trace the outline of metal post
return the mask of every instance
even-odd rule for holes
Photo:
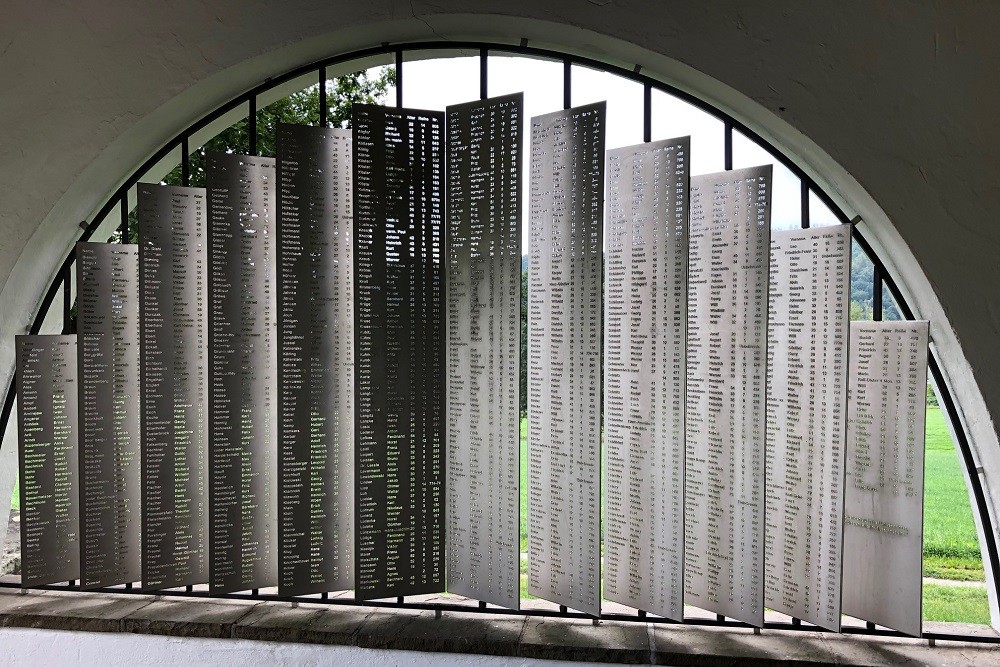
[[[120,201],[120,208],[119,243],[129,243],[129,235],[128,196],[128,190],[126,189],[122,195]]]
[[[398,49],[395,54],[396,89],[396,108],[403,108],[403,53],[401,49]]]
[[[800,179],[801,189],[801,226],[804,230],[810,227],[810,199],[809,195],[810,191],[809,185],[805,179]]]
[[[480,51],[480,99],[484,100],[488,98],[488,49],[483,47]]]
[[[319,126],[326,128],[328,123],[328,105],[326,81],[326,67],[319,67]]]
[[[190,173],[189,150],[189,143],[188,138],[186,135],[181,142],[181,151],[182,185],[186,187],[190,185]]]
[[[651,95],[652,89],[651,84],[647,82],[644,85],[643,110],[644,126],[643,137],[643,141],[647,143],[651,141]]]
[[[564,62],[564,109],[570,109],[572,105],[572,67],[570,59],[565,59]]]
[[[733,130],[732,121],[726,120],[724,124],[724,169],[728,171],[733,169]]]
[[[248,101],[249,106],[248,119],[249,155],[257,155],[257,147],[258,143],[257,130],[257,104],[256,95],[250,94]]]
[[[873,263],[873,295],[872,308],[873,312],[872,316],[874,321],[882,321],[883,317],[883,283],[880,268],[878,263]]]
[[[72,296],[71,292],[72,286],[72,263],[66,262],[63,269],[63,327],[62,334],[73,334],[73,327],[71,311],[72,305]]]
[[[397,604],[399,605],[403,605],[404,603],[404,596],[398,596],[397,599]]]

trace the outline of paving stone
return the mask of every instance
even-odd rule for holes
[[[325,610],[314,605],[292,607],[290,603],[267,602],[256,605],[249,613],[238,620],[233,627],[232,637],[268,641],[300,641],[302,632],[323,614]]]
[[[232,629],[235,623],[250,613],[257,604],[247,601],[162,599],[154,601],[125,618],[123,630],[128,632],[189,637],[227,638],[232,636]]]
[[[308,643],[353,646],[357,645],[357,634],[367,618],[372,613],[370,608],[338,605],[328,605],[310,624],[299,631],[300,641]]]
[[[49,592],[34,592],[17,597],[12,601],[4,595],[5,602],[11,605],[0,612],[0,625],[7,627],[18,627],[101,632],[117,632],[122,630],[124,618],[149,604],[150,600],[144,596],[130,595],[92,594]]]
[[[395,635],[391,644],[384,647],[405,650],[481,654],[485,655],[518,656],[519,643],[525,622],[524,617],[514,617],[503,615],[490,616],[465,612],[443,612],[440,618],[436,618],[434,612],[427,611],[420,614],[410,622],[403,625]],[[375,618],[362,628],[361,633],[368,639],[374,639],[380,630]]]
[[[649,640],[645,623],[634,622],[620,622],[602,621],[599,626],[594,626],[591,620],[542,617],[527,617],[520,644],[520,656],[532,658],[600,662],[616,662],[626,664],[650,664]]]

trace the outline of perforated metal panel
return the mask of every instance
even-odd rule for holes
[[[605,471],[604,598],[680,621],[683,617],[685,404],[690,137],[684,137],[613,150],[607,152],[607,189],[605,263],[605,371],[604,440],[607,467]]]
[[[917,636],[922,632],[922,558],[926,398],[929,326],[927,321],[891,322],[856,322],[851,322],[846,482],[844,517],[843,613]]]
[[[80,579],[80,573],[77,342],[76,335],[59,336],[16,336],[18,414],[21,566],[21,587],[28,587]]]
[[[686,427],[685,532],[685,591],[686,603],[758,626],[763,624],[764,493],[766,378],[771,166],[692,177],[691,182],[691,215],[689,265],[688,378]]]
[[[447,108],[448,135],[447,390],[447,569],[448,591],[517,610],[520,601],[519,466],[519,392],[521,253],[521,152],[523,93]]]
[[[355,318],[356,460],[356,597],[364,599],[438,592],[444,588],[444,435],[445,366],[443,190],[444,186],[444,113],[354,105]]]
[[[139,184],[137,209],[139,234],[141,338],[142,528],[142,586],[146,590],[207,582],[207,450],[208,446],[207,217],[205,189]]]
[[[209,204],[209,258],[210,272],[209,327],[210,342],[209,541],[210,585],[212,592],[228,592],[277,585],[277,492],[276,488],[277,444],[277,380],[275,240],[276,180],[274,159],[215,153],[208,153],[206,163]]]
[[[846,226],[775,232],[771,244],[771,273],[769,299],[767,411],[765,582],[765,606],[837,632],[840,628],[841,564],[843,521],[848,334],[849,330],[851,228]]]
[[[280,124],[277,132],[279,309],[278,329],[280,350],[278,381],[280,412],[279,447],[279,592],[285,596],[352,588],[354,575],[353,385],[354,381],[353,224],[351,195],[352,147],[351,131]]]
[[[79,406],[80,431],[79,436],[81,582],[82,588],[94,588],[139,581],[141,574],[141,499],[138,268],[138,246],[79,242],[76,247],[78,324]]]
[[[600,613],[600,508],[602,220],[604,165],[605,109],[604,102],[531,118],[531,172],[529,294],[529,433],[528,437],[529,531],[529,593],[596,616]]]

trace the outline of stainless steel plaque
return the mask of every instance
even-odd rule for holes
[[[602,222],[605,132],[605,102],[531,118],[529,305],[529,433],[528,437],[529,593],[596,616],[600,613],[600,511]]]
[[[684,137],[608,151],[605,262],[604,375],[605,509],[604,532],[604,598],[676,620],[683,620],[685,405],[690,137]]]
[[[448,107],[447,330],[447,574],[449,591],[516,610],[520,603],[519,468],[519,397],[521,246],[521,152],[523,93],[484,101]]]
[[[354,577],[354,491],[353,358],[354,350],[353,221],[351,195],[352,143],[350,130],[279,124],[277,139],[278,196],[279,354],[278,379],[279,415],[279,592],[286,596],[352,588]]]
[[[80,575],[79,516],[77,335],[58,336],[16,336],[19,457],[21,566],[21,584],[23,588],[78,579]]]
[[[277,387],[275,219],[276,185],[275,159],[216,153],[208,153],[206,167],[209,203],[209,337],[210,343],[209,360],[209,543],[210,587],[213,592],[229,592],[277,585]]]
[[[205,189],[139,184],[137,213],[139,234],[141,338],[142,528],[142,586],[146,591],[207,582],[207,452],[208,448],[207,323],[207,217]]]
[[[95,588],[139,581],[141,577],[141,502],[138,250],[136,245],[77,243],[76,250],[78,296],[79,436],[81,583],[82,588]]]
[[[775,232],[771,244],[768,341],[765,568],[765,606],[834,631],[840,630],[841,572],[850,287],[851,225]]]
[[[764,493],[766,378],[771,166],[766,166],[698,176],[691,179],[691,203],[686,438],[685,518],[685,591],[686,603],[758,626],[763,624]]]
[[[445,399],[444,354],[444,117],[444,113],[355,104],[353,121],[355,242],[355,382],[356,393],[355,450],[356,598],[365,599],[436,592],[444,589],[444,409]]]
[[[919,637],[922,631],[922,560],[925,426],[928,347],[928,321],[891,322],[856,322],[851,323],[843,572],[843,613]]]

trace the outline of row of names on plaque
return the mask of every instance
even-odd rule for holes
[[[140,185],[138,245],[78,244],[78,335],[18,337],[18,374],[25,587],[79,578],[84,589],[138,581],[149,591],[208,582],[216,593],[274,586],[289,596],[353,588],[360,599],[449,591],[511,608],[519,606],[519,376],[522,98],[517,95],[450,107],[445,113],[356,105],[352,130],[279,126],[277,159],[210,153],[206,189]],[[914,634],[920,633],[923,407],[927,346],[927,323],[849,323],[850,227],[774,233],[770,229],[770,166],[691,177],[688,137],[605,151],[604,103],[532,118],[530,128],[528,359],[528,592],[597,616],[604,598],[680,621],[685,603],[761,626],[765,606],[835,630],[842,611]],[[601,434],[604,438],[604,529],[601,525]],[[872,564],[887,558],[904,565],[875,573]]]

